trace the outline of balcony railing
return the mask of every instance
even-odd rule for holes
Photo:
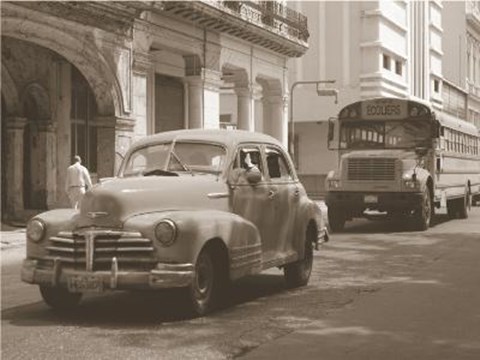
[[[153,9],[172,16],[178,17],[208,29],[237,37],[282,54],[292,57],[302,56],[307,51],[309,34],[308,30],[307,17],[275,1],[234,1],[212,0],[199,0],[195,1],[163,1],[160,6],[158,2],[153,2]]]
[[[287,34],[306,42],[309,36],[307,18],[306,16],[291,9],[276,1],[222,1],[223,6],[231,10],[239,15],[246,20],[253,23],[262,24],[281,34]]]

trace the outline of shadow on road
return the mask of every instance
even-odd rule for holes
[[[409,218],[390,218],[385,215],[375,215],[369,217],[368,220],[362,219],[356,219],[346,223],[345,228],[342,232],[345,233],[355,233],[359,234],[372,233],[386,233],[384,234],[407,232],[417,232],[414,228]],[[451,220],[446,214],[437,214],[433,219],[431,225],[432,228]]]
[[[87,295],[82,300],[79,307],[69,312],[58,312],[51,309],[42,302],[20,306],[2,311],[2,319],[15,325],[24,326],[46,326],[54,324],[109,327],[125,326],[154,325],[171,322],[179,322],[193,319],[188,310],[185,293],[182,288],[156,291],[114,292],[109,294],[95,295]],[[223,304],[212,316],[234,307],[260,298],[287,291],[282,274],[277,275],[263,274],[248,277],[233,283]]]

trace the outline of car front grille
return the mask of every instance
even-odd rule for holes
[[[361,158],[355,159],[348,159],[348,180],[359,181],[391,181],[395,180],[395,159],[383,158]]]
[[[91,271],[100,270],[106,270],[110,269],[113,259],[116,258],[119,268],[151,269],[155,265],[154,248],[150,239],[143,237],[141,233],[101,229],[91,229],[78,232],[61,232],[54,236],[50,237],[49,244],[46,248],[48,252],[48,259],[58,259],[64,267],[70,267],[74,269]]]

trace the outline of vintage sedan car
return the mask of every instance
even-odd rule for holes
[[[291,160],[278,141],[267,135],[243,131],[217,130],[179,130],[149,136],[137,142],[127,152],[117,177],[102,181],[85,194],[79,210],[59,209],[45,212],[32,218],[27,225],[27,255],[22,268],[22,281],[39,285],[42,297],[52,308],[65,309],[77,305],[83,292],[117,290],[150,289],[184,287],[191,310],[200,316],[213,309],[229,281],[273,267],[283,268],[287,284],[292,287],[306,285],[311,274],[314,247],[328,237],[320,209],[307,195],[295,172]]]

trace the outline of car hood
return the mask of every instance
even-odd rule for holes
[[[162,176],[157,176],[122,178],[116,178],[95,186],[94,188],[86,193],[81,203],[77,227],[93,226],[120,227],[127,218],[135,215],[168,210],[205,209],[226,210],[228,206],[228,200],[226,196],[207,196],[214,194],[228,194],[228,187],[223,180],[213,175],[198,174],[194,176],[186,175],[168,177]]]

